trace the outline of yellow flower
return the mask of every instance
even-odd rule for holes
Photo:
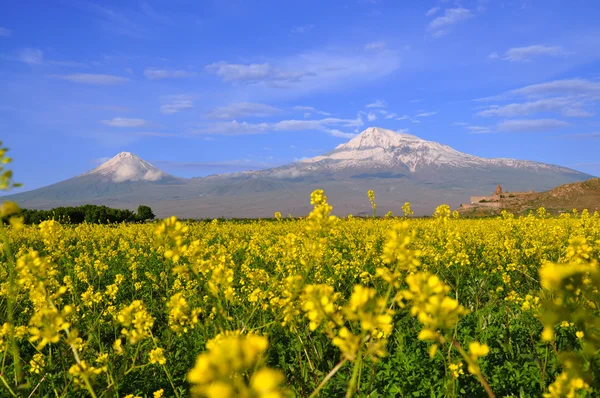
[[[476,360],[480,357],[487,356],[489,352],[489,347],[485,344],[481,344],[478,342],[471,342],[469,345],[469,353],[473,360]]]
[[[451,371],[453,378],[458,378],[459,376],[464,374],[463,367],[463,363],[461,362],[457,362],[459,363],[451,363],[449,366],[449,370]]]
[[[161,348],[157,348],[152,350],[149,354],[149,362],[152,364],[158,364],[162,365],[166,364],[166,360],[164,356],[164,350]]]
[[[162,389],[155,391],[153,394],[153,398],[163,398],[164,394],[164,389]]]
[[[36,353],[33,358],[30,362],[30,370],[31,372],[36,374],[40,374],[45,365],[45,361],[43,355],[40,353]]]

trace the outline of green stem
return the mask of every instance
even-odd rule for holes
[[[313,392],[311,394],[308,398],[314,398],[327,383],[347,361],[347,359],[344,359],[338,363],[326,376]]]
[[[9,274],[9,289],[7,301],[7,305],[8,319],[11,350],[15,369],[15,381],[17,385],[20,383],[23,377],[20,361],[20,357],[19,348],[16,341],[14,330],[14,305],[13,301],[15,278],[15,268],[16,268],[13,255],[8,237],[4,226],[0,222],[0,232],[2,236],[4,252],[7,258],[7,264],[9,268],[8,272]]]
[[[352,374],[348,389],[346,393],[346,398],[351,398],[354,394],[356,388],[359,369],[361,367],[362,363],[362,350],[359,350],[358,354],[357,355],[357,360],[354,365]]]
[[[17,397],[17,396],[13,391],[10,386],[2,375],[0,373],[0,379],[8,390],[13,397]]]
[[[495,395],[491,389],[491,388],[483,376],[481,372],[477,363],[471,359],[471,358],[464,350],[460,344],[457,340],[453,340],[452,343],[459,352],[463,357],[470,367],[471,369],[475,371],[474,375],[478,378],[483,387],[490,398],[495,398]]]

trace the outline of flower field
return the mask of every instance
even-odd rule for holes
[[[583,211],[552,218],[543,211],[518,219],[506,213],[497,219],[461,220],[446,206],[440,206],[432,218],[412,219],[409,204],[404,205],[404,216],[366,219],[333,217],[324,192],[315,190],[311,198],[314,209],[307,218],[247,221],[182,223],[173,218],[149,224],[91,225],[67,226],[51,220],[36,226],[21,226],[16,216],[3,228],[0,273],[0,396],[107,397],[343,397],[456,397],[598,396],[600,355],[599,291],[600,216]],[[14,207],[5,203],[2,216],[9,216]]]

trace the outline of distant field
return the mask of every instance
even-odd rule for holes
[[[20,229],[6,226],[0,274],[0,306],[4,325],[0,332],[0,396],[27,396],[168,397],[177,396],[242,397],[317,396],[406,397],[500,396],[504,397],[563,396],[575,391],[592,396],[600,394],[598,372],[600,340],[599,291],[600,215],[586,212],[551,219],[542,211],[528,217],[460,220],[442,206],[431,219],[390,218],[340,219],[330,217],[326,197],[313,193],[314,210],[307,219],[241,222],[180,223],[173,218],[152,224],[63,226],[52,221]]]

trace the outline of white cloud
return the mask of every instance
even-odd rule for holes
[[[436,111],[434,112],[422,112],[417,114],[416,117],[429,117],[437,114],[438,112]]]
[[[9,29],[2,27],[0,27],[0,37],[7,37],[11,36],[11,31]]]
[[[593,132],[589,133],[582,133],[568,134],[560,136],[562,138],[584,139],[600,139],[600,132]]]
[[[272,123],[257,123],[239,122],[235,120],[226,122],[220,122],[202,126],[191,131],[191,135],[243,135],[264,134],[273,131],[320,131],[336,137],[347,138],[356,136],[354,134],[342,131],[343,128],[351,128],[356,130],[365,124],[359,114],[356,119],[329,118],[310,120],[301,120],[295,119],[283,120]]]
[[[398,117],[395,119],[398,120],[398,121],[410,119],[411,118],[407,115],[402,115],[404,116]]]
[[[411,123],[416,124],[418,124],[422,122],[419,120],[411,120]]]
[[[314,25],[310,24],[310,25],[297,26],[293,28],[292,28],[291,32],[294,33],[298,34],[302,34],[306,33],[310,31],[314,28]]]
[[[385,50],[387,47],[387,46],[386,42],[382,41],[379,41],[375,42],[371,42],[366,44],[364,48],[369,51]]]
[[[160,109],[161,113],[166,114],[172,114],[177,113],[181,111],[193,108],[193,102],[191,96],[181,95],[174,95],[170,96],[165,96],[161,98],[161,104]]]
[[[326,49],[321,51],[306,52],[261,63],[235,64],[222,61],[205,66],[207,71],[215,74],[225,82],[233,83],[238,90],[243,90],[245,86],[251,86],[246,90],[253,95],[282,96],[293,96],[331,89],[331,88],[352,85],[356,86],[388,75],[395,71],[400,65],[400,57],[395,51],[387,50],[372,52],[362,52]]]
[[[207,71],[214,73],[220,77],[226,82],[235,82],[254,83],[264,81],[283,81],[296,82],[301,80],[309,74],[308,72],[299,72],[287,71],[276,68],[268,63],[258,64],[232,64],[222,61],[220,62],[211,64],[205,67]]]
[[[364,107],[369,108],[386,108],[387,106],[387,105],[386,101],[382,100],[376,100],[375,102],[368,104]]]
[[[130,79],[114,75],[100,74],[78,73],[73,74],[63,75],[55,75],[54,77],[65,80],[75,83],[83,84],[100,85],[112,85],[124,83],[129,81]]]
[[[437,13],[440,9],[440,7],[433,7],[426,12],[425,16],[432,16]]]
[[[564,116],[571,117],[586,117],[593,116],[594,113],[584,110],[582,101],[576,98],[568,97],[556,97],[521,103],[514,103],[502,106],[494,106],[477,113],[478,116],[496,116],[505,117],[524,116],[532,114],[545,112],[558,113]]]
[[[228,136],[241,135],[245,135],[266,134],[272,127],[266,123],[256,123],[238,122],[234,120],[227,122],[221,122],[193,130],[192,133],[196,135],[204,134],[209,135],[224,135]]]
[[[500,55],[496,52],[493,52],[489,54],[487,58],[491,60],[501,59]]]
[[[140,127],[146,125],[148,122],[143,119],[134,119],[130,118],[114,117],[113,119],[107,120],[102,120],[101,123],[112,127]]]
[[[392,119],[396,118],[398,121],[398,115],[395,113],[390,113],[385,116],[385,119]]]
[[[458,126],[468,126],[469,124],[470,123],[462,122],[454,122],[453,125]]]
[[[353,133],[346,133],[336,129],[332,129],[327,131],[329,134],[335,137],[344,138],[353,138],[357,136],[357,134]]]
[[[571,79],[557,80],[545,83],[537,84],[526,86],[520,89],[513,90],[508,94],[526,96],[531,97],[553,95],[579,95],[583,96],[596,95],[600,95],[600,81],[593,81],[577,78],[575,79]]]
[[[150,68],[146,68],[144,72],[145,77],[150,80],[154,80],[172,78],[185,78],[197,76],[195,72],[186,71],[182,70],[169,70]]]
[[[499,131],[512,132],[540,132],[563,127],[570,125],[568,123],[560,120],[552,119],[522,119],[520,120],[509,120],[501,122],[497,127]]]
[[[532,58],[540,56],[559,56],[565,54],[564,50],[558,46],[532,45],[531,46],[510,48],[502,57],[496,52],[491,53],[488,57],[488,59],[500,59],[512,62],[526,62],[531,60]]]
[[[422,99],[415,99],[408,102],[412,103],[418,103],[422,101]]]
[[[468,126],[467,129],[471,134],[485,134],[493,132],[491,131],[493,130],[489,127],[483,126]]]
[[[164,174],[158,170],[147,170],[142,169],[142,166],[136,163],[137,164],[120,164],[114,172],[113,177],[113,181],[118,183],[128,181],[137,181],[141,180],[146,181],[156,181],[162,178]]]
[[[27,64],[33,65],[42,64],[43,62],[43,51],[38,49],[26,48],[19,51],[17,55],[17,60],[18,60]]]
[[[402,134],[408,134],[409,130],[410,129],[405,128],[403,129],[399,129],[395,132]]]
[[[444,15],[436,18],[428,25],[427,30],[433,37],[437,38],[445,35],[449,33],[454,25],[468,20],[473,17],[472,13],[469,9],[461,8],[451,8],[445,10]]]
[[[314,113],[319,114],[325,116],[329,116],[332,114],[327,112],[319,110],[311,106],[295,106],[291,109],[298,111],[300,111],[305,112],[305,116],[308,112],[308,114]]]
[[[367,116],[368,121],[375,121],[377,118],[376,114],[372,113],[368,113]]]
[[[220,119],[235,119],[241,117],[266,117],[277,113],[281,110],[270,105],[248,102],[240,102],[238,103],[233,103],[226,106],[217,108],[207,114],[207,118]]]

